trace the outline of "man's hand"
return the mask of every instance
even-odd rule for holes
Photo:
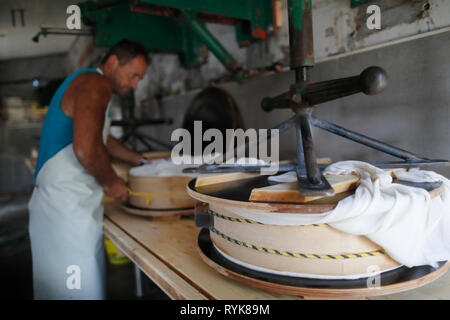
[[[103,190],[105,195],[113,198],[118,200],[122,202],[125,202],[128,198],[128,188],[123,179],[117,177],[117,179],[114,179],[111,184],[105,185],[103,186]]]
[[[124,162],[133,166],[138,166],[144,164],[141,162],[144,156],[143,155],[132,150],[123,144],[117,139],[110,135],[109,134],[107,141],[106,148],[111,158]],[[152,163],[149,158],[145,164]]]

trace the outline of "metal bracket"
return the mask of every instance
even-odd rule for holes
[[[194,218],[195,222],[195,226],[198,227],[206,228],[210,229],[214,227],[214,218],[208,213],[209,209],[209,204],[207,203],[201,202],[197,202],[195,208],[195,216]]]

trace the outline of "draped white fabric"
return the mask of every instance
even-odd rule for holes
[[[408,267],[423,265],[431,265],[436,266],[436,262],[450,259],[450,183],[448,179],[434,172],[412,169],[407,172],[396,172],[398,179],[415,182],[434,181],[442,181],[442,194],[432,199],[429,193],[424,189],[393,183],[390,173],[364,162],[356,161],[344,161],[333,164],[326,168],[324,174],[357,174],[360,178],[360,182],[354,194],[340,201],[335,209],[329,212],[317,214],[271,213],[232,207],[226,208],[240,216],[267,224],[282,225],[302,225],[320,223],[326,223],[335,228],[344,232],[357,235],[364,235],[379,245],[396,261]],[[289,173],[287,177],[293,174]]]

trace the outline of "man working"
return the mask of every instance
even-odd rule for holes
[[[145,163],[146,159],[139,154],[127,148],[109,134],[109,102],[113,93],[124,95],[132,89],[136,89],[138,81],[143,78],[150,61],[143,46],[133,41],[123,40],[110,49],[97,69],[82,69],[69,76],[58,89],[52,99],[43,125],[35,174],[36,184],[29,206],[30,217],[29,228],[32,252],[34,292],[35,299],[105,299],[105,288],[103,238],[102,223],[103,217],[102,194],[123,201],[127,200],[127,186],[111,167],[110,157],[124,161],[135,166]]]

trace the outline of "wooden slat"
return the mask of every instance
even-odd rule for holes
[[[205,174],[201,174],[197,176],[195,187],[197,190],[202,187],[212,185],[239,180],[252,178],[260,175],[260,173],[238,172],[231,173],[226,173],[222,174],[218,173]]]
[[[298,183],[296,182],[281,183],[276,185],[253,189],[249,198],[249,201],[256,202],[288,203],[308,203],[314,201],[317,203],[336,203],[343,198],[339,194],[355,189],[359,180],[358,176],[350,174],[346,175],[339,175],[329,174],[325,176],[333,189],[336,195],[332,197],[316,196],[303,196],[301,190],[299,191]],[[394,169],[385,169],[385,171],[394,177],[397,172],[408,170],[404,168],[396,168]]]
[[[276,185],[253,189],[249,199],[250,201],[265,202],[292,203],[304,203],[323,198],[323,196],[306,196],[302,195],[301,190],[299,191],[298,183],[296,182],[281,183]],[[359,180],[358,176],[352,175],[325,175],[325,176],[336,194],[355,189]]]

